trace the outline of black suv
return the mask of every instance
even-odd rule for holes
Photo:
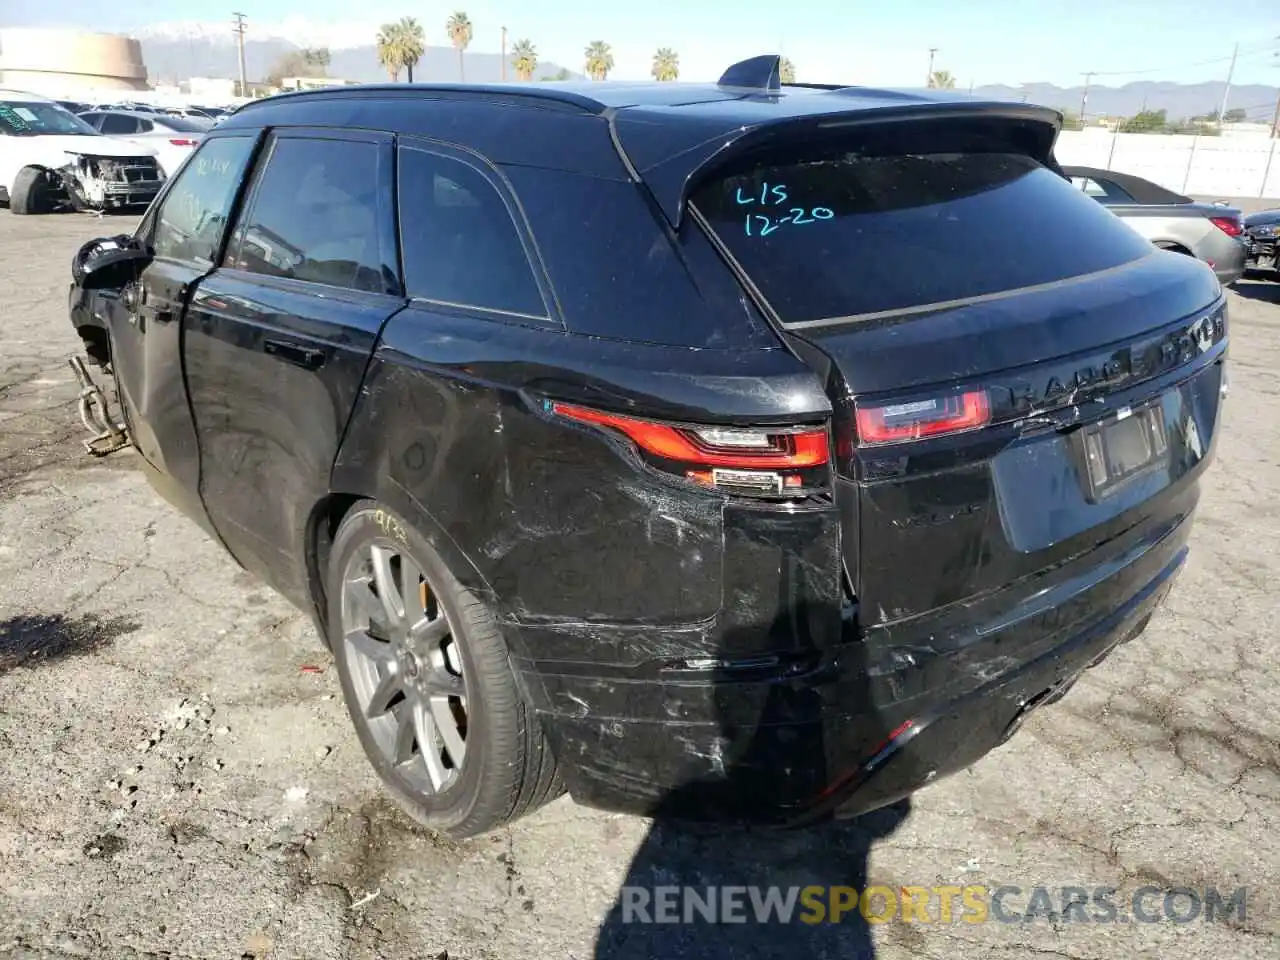
[[[1183,564],[1203,471],[1216,443],[1227,343],[1225,295],[1204,264],[1156,249],[1065,180],[1052,156],[1061,116],[1028,104],[778,83],[776,57],[735,64],[718,84],[377,85],[288,94],[247,105],[213,130],[130,236],[85,245],[74,262],[72,321],[115,378],[128,432],[156,488],[221,542],[237,561],[311,614],[333,652],[357,734],[380,778],[421,822],[462,837],[489,830],[567,790],[585,805],[678,817],[793,824],[882,806],[978,759],[1149,620]]]

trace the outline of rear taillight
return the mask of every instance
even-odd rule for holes
[[[1229,236],[1233,237],[1237,237],[1241,235],[1243,231],[1241,223],[1238,219],[1224,216],[1218,216],[1209,218],[1212,223]]]
[[[978,429],[991,423],[991,404],[986,390],[971,390],[923,399],[879,405],[856,404],[855,415],[858,443],[863,446],[903,442]]]
[[[185,138],[170,138],[169,141],[171,145],[183,147],[193,147],[197,144],[196,140]]]
[[[611,430],[631,440],[649,464],[703,485],[731,492],[790,496],[801,495],[826,484],[826,469],[830,459],[828,432],[825,428],[801,427],[729,427],[673,424],[627,416],[560,402],[549,402],[548,410],[559,417]]]

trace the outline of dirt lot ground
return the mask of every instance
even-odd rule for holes
[[[195,528],[150,493],[128,452],[97,462],[83,454],[67,355],[77,346],[64,316],[69,257],[82,239],[132,226],[74,216],[18,218],[0,210],[0,918],[0,958],[282,958],[807,957],[955,958],[1276,958],[1280,952],[1280,642],[1277,638],[1280,524],[1280,285],[1245,283],[1232,296],[1232,385],[1217,463],[1209,475],[1188,570],[1148,632],[1078,684],[1064,701],[1033,716],[1020,735],[975,768],[930,787],[905,808],[836,829],[780,837],[704,835],[582,809],[563,799],[500,835],[456,845],[417,831],[385,801],[347,724],[333,670],[305,618],[246,576]],[[852,913],[836,926],[621,925],[615,908],[621,884],[664,884],[1015,885],[1009,910],[1026,910],[1034,885],[1052,887],[1055,905],[1022,922],[867,923]],[[1128,895],[1146,885],[1161,891],[1145,902],[1159,914],[1165,889],[1248,888],[1246,916],[1213,921],[1129,923]],[[1119,888],[1117,923],[1088,923],[1060,910],[1062,886]]]

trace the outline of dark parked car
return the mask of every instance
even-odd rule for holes
[[[733,66],[718,85],[383,85],[294,93],[247,104],[210,133],[132,235],[86,245],[74,262],[71,319],[115,379],[131,438],[154,485],[253,572],[310,613],[332,650],[356,732],[377,773],[414,817],[458,836],[489,830],[567,790],[585,805],[670,816],[799,824],[882,806],[980,758],[1119,644],[1141,632],[1183,565],[1203,473],[1216,445],[1227,345],[1225,296],[1208,269],[1153,247],[1065,180],[1051,155],[1062,118],[1046,108],[860,89],[779,86],[777,57]]]
[[[1277,262],[1277,240],[1280,236],[1280,210],[1272,209],[1257,212],[1247,215],[1244,219],[1244,231],[1250,245],[1246,268],[1260,273],[1265,277],[1274,279],[1280,276],[1280,262]]]
[[[1114,171],[1085,167],[1065,167],[1065,171],[1084,192],[1093,197],[1158,247],[1196,257],[1210,267],[1224,285],[1231,285],[1243,275],[1249,250],[1247,238],[1243,236],[1241,210],[1219,203],[1201,203],[1139,177]]]

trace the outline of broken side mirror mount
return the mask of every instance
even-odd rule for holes
[[[121,235],[95,239],[84,244],[77,252],[73,261],[72,270],[74,282],[83,289],[105,289],[123,286],[136,278],[137,274],[152,260],[153,254],[149,247],[132,235]]]

